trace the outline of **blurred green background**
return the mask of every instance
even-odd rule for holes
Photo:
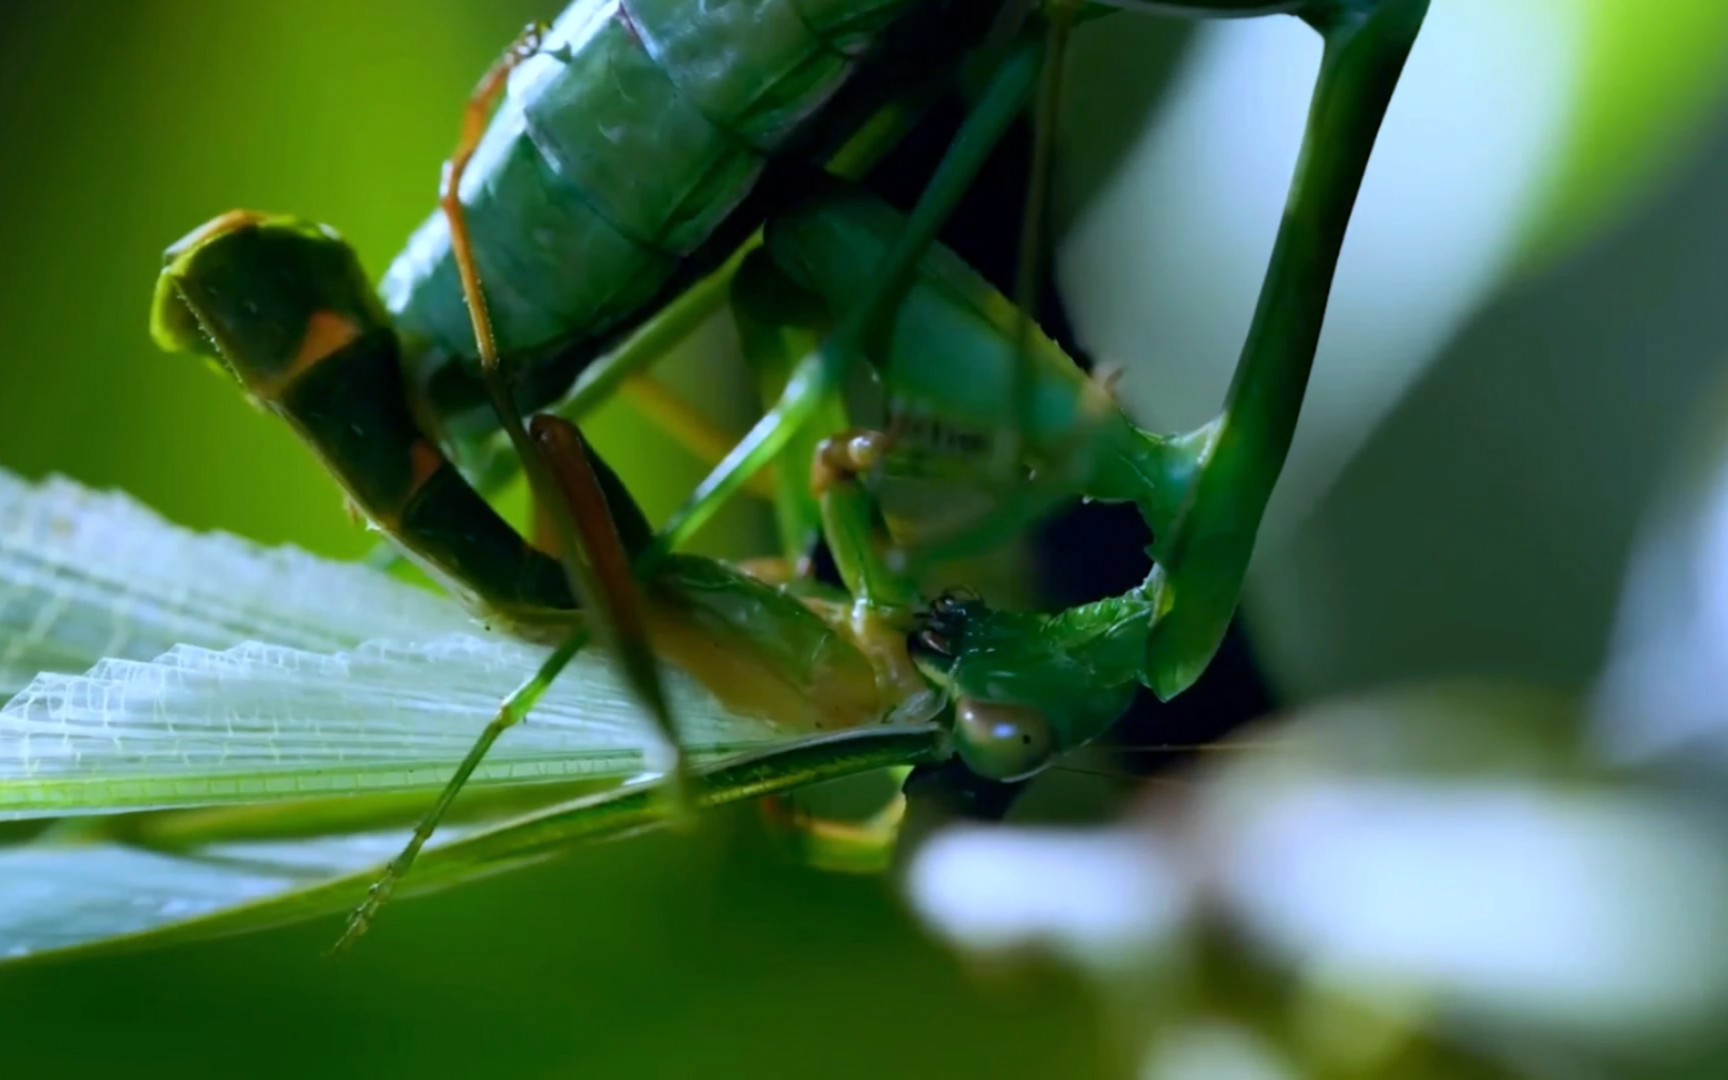
[[[319,959],[335,928],[327,923],[222,944],[0,973],[0,1029],[9,1071],[364,1075],[1091,1075],[1119,1071],[1087,984],[1053,967],[982,979],[916,927],[887,882],[826,877],[783,865],[732,821],[693,834],[632,841],[395,909],[351,959]],[[1728,127],[1719,108],[1725,24],[1713,0],[1675,4],[1657,33],[1609,0],[1565,6],[1587,48],[1541,190],[1516,214],[1518,261],[1480,286],[1480,299],[1425,350],[1377,435],[1325,480],[1310,516],[1275,539],[1284,553],[1248,611],[1271,666],[1292,698],[1423,675],[1481,671],[1576,686],[1595,668],[1630,540],[1674,429],[1728,352],[1719,298],[1728,233]],[[7,272],[0,313],[9,341],[0,369],[0,466],[31,477],[59,471],[94,486],[124,488],[175,521],[348,556],[367,548],[329,483],[283,428],[254,414],[226,382],[196,363],[157,354],[146,335],[147,306],[162,248],[204,220],[235,205],[292,212],[337,225],[376,274],[433,205],[437,173],[471,82],[522,23],[556,13],[529,0],[302,0],[244,5],[208,0],[16,0],[0,9],[0,126]],[[613,409],[597,425],[599,444],[631,448],[622,470],[657,512],[695,480],[694,465],[632,433],[629,413]],[[1178,34],[1162,27],[1090,43],[1078,96],[1153,76],[1132,49],[1174,64]],[[1136,128],[1100,110],[1100,132]],[[1080,122],[1063,137],[1083,145],[1091,132]]]

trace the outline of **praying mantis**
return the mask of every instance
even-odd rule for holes
[[[1190,434],[1146,433],[1007,299],[934,241],[941,224],[1011,122],[1051,91],[1068,31],[1078,18],[1127,17],[1098,7],[757,2],[696,9],[675,0],[580,1],[551,28],[530,30],[480,83],[446,174],[440,206],[374,292],[351,250],[330,228],[247,210],[222,215],[172,248],[159,280],[152,327],[162,346],[210,359],[303,438],[369,521],[512,645],[520,682],[451,773],[390,767],[393,745],[359,722],[283,750],[279,731],[236,734],[272,751],[235,783],[217,761],[170,753],[172,778],[124,786],[57,775],[23,735],[15,775],[0,774],[0,813],[40,815],[265,803],[309,793],[302,780],[377,792],[439,791],[406,847],[381,873],[349,847],[324,845],[323,880],[269,893],[250,877],[233,887],[250,900],[127,930],[162,936],[205,934],[353,907],[344,945],[365,931],[395,888],[427,889],[538,858],[580,838],[626,832],[712,806],[865,771],[958,759],[987,780],[1026,778],[1108,730],[1141,685],[1168,699],[1193,683],[1217,648],[1234,609],[1260,517],[1290,443],[1352,206],[1382,119],[1426,10],[1426,0],[1229,1],[1127,5],[1152,12],[1212,16],[1299,15],[1327,43],[1291,195],[1233,385],[1219,417]],[[1000,508],[964,531],[974,537],[1019,528],[1067,499],[1132,502],[1153,534],[1154,572],[1128,592],[1054,614],[1001,611],[967,595],[922,595],[908,551],[879,496],[892,477],[935,473],[982,482],[1005,477]],[[768,396],[762,417],[668,523],[655,530],[571,422],[725,303]],[[427,844],[446,811],[501,737],[570,678],[613,677],[605,696],[655,720],[668,748],[658,774]],[[949,52],[945,73],[964,65],[984,87],[919,203],[903,218],[849,183],[914,121],[929,84],[895,85],[908,61]],[[764,579],[679,549],[769,463],[778,469],[784,559],[818,535],[832,553],[842,584]],[[490,508],[460,460],[501,429],[548,525],[535,543]],[[90,827],[105,860],[130,851],[197,852],[236,826],[222,814]],[[127,703],[78,701],[63,687],[22,692],[0,717],[71,740],[74,711],[112,729]],[[860,379],[882,400],[880,427],[861,426]],[[605,767],[629,775],[649,759],[613,752]]]

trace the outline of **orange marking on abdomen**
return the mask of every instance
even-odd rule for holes
[[[423,438],[417,438],[410,444],[409,451],[411,469],[408,493],[410,497],[422,487],[448,463],[444,455],[429,441]]]
[[[335,354],[360,336],[361,328],[347,317],[332,311],[318,309],[308,317],[305,333],[289,364],[271,377],[250,368],[242,375],[249,391],[258,399],[268,402],[279,401],[287,390],[304,374],[319,363]]]
[[[332,311],[315,311],[309,316],[305,333],[292,361],[280,377],[279,385],[287,385],[315,365],[344,348],[361,335],[361,328],[347,317]]]
[[[350,506],[357,509],[376,527],[393,535],[398,534],[407,508],[421,489],[448,464],[448,460],[436,446],[424,438],[416,438],[408,444],[409,474],[405,488],[386,505],[361,506],[350,497]],[[335,463],[327,462],[333,471],[338,471]]]

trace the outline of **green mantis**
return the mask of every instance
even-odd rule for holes
[[[814,153],[839,174],[881,126],[865,120],[836,136],[820,124],[844,115],[846,77],[891,71],[895,33],[991,21],[964,4],[920,14],[894,4],[715,7],[729,32],[671,1],[575,5],[548,35],[532,34],[481,84],[446,180],[444,206],[386,278],[381,304],[347,246],[327,228],[240,211],[205,225],[168,253],[152,324],[164,346],[210,358],[296,430],[378,528],[496,628],[551,652],[518,654],[523,677],[449,779],[317,761],[317,740],[225,786],[219,769],[192,763],[173,784],[120,788],[43,778],[41,753],[18,743],[30,775],[0,780],[0,807],[18,813],[243,803],[315,790],[267,779],[366,775],[370,791],[443,791],[349,925],[351,941],[396,886],[427,888],[544,855],[580,837],[629,831],[668,817],[649,780],[582,797],[425,847],[440,819],[501,734],[556,695],[566,665],[609,671],[672,741],[685,811],[881,767],[959,759],[987,779],[1024,778],[1106,731],[1141,684],[1168,698],[1192,683],[1217,647],[1235,605],[1256,526],[1289,443],[1351,207],[1387,103],[1427,6],[1425,0],[1151,4],[1151,10],[1218,15],[1300,13],[1327,41],[1304,149],[1261,301],[1223,414],[1198,432],[1168,438],[1143,432],[1008,302],[933,242],[941,223],[1007,125],[1028,103],[1073,11],[1058,6],[1004,22],[976,55],[986,88],[922,200],[904,220],[845,185],[763,179],[780,153]],[[919,535],[923,523],[884,513],[893,477],[934,471],[965,482],[1005,476],[1019,494],[943,543],[962,546],[1074,497],[1134,502],[1153,532],[1157,570],[1129,593],[1052,615],[997,611],[971,598],[921,596],[895,536]],[[520,414],[549,404],[599,347],[618,346],[586,371],[564,413],[642,365],[694,315],[729,296],[771,401],[759,422],[657,533],[567,421]],[[780,469],[783,556],[818,532],[833,551],[845,588],[773,586],[720,562],[676,553],[690,535],[770,461]],[[550,543],[531,545],[489,507],[451,456],[493,425],[505,431],[553,528]],[[371,871],[334,858],[327,882],[187,930],[197,934],[352,906]],[[683,156],[637,185],[588,143],[595,123],[630,145],[650,130]],[[233,818],[173,821],[131,832],[96,829],[108,841],[195,850],[234,829]],[[661,111],[632,117],[596,97],[597,72],[660,93]],[[22,725],[63,722],[65,702],[27,693],[6,708]],[[881,432],[860,432],[853,384],[865,377],[884,403]],[[777,58],[768,78],[746,69],[733,36],[749,29]],[[711,738],[690,725],[693,713],[723,718]],[[508,83],[511,95],[487,126],[486,110]],[[741,66],[703,65],[703,48]]]

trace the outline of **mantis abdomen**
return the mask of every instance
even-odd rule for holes
[[[576,607],[558,562],[525,542],[478,494],[416,423],[403,386],[398,341],[373,296],[351,248],[326,229],[285,218],[235,211],[204,226],[172,248],[157,288],[152,330],[163,347],[207,356],[233,376],[257,404],[287,421],[345,488],[353,505],[411,556],[474,605],[512,624]]]
[[[917,0],[578,0],[556,21],[537,53],[519,65],[460,187],[501,351],[530,383],[550,357],[618,330],[640,315],[753,189],[770,159],[813,122],[865,53]],[[388,271],[380,288],[412,359],[421,368],[441,412],[460,409],[447,383],[473,383],[475,343],[443,213],[433,213]]]

